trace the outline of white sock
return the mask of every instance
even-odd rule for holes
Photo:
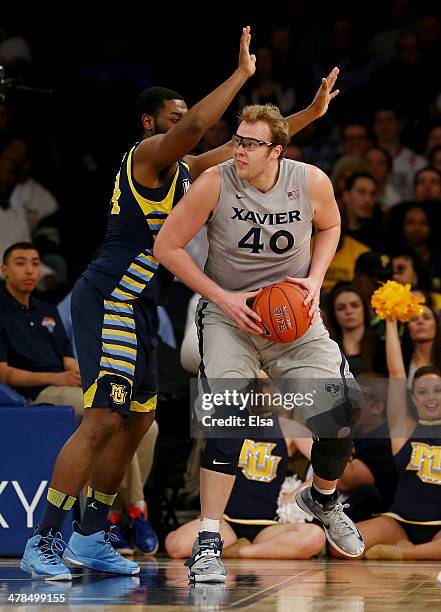
[[[313,485],[316,491],[324,495],[331,495],[336,491],[336,487],[335,487],[332,489],[327,489],[329,490],[319,488],[314,482]]]
[[[140,509],[143,513],[145,513],[147,509],[145,500],[138,500],[134,505],[135,507]]]
[[[215,533],[219,533],[220,527],[220,521],[207,518],[206,519],[205,517],[201,519],[200,525],[199,532],[206,531],[207,531]]]

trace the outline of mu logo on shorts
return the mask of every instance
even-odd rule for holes
[[[247,479],[262,482],[271,482],[277,475],[277,468],[281,458],[280,456],[274,456],[271,454],[276,445],[275,443],[267,442],[256,442],[247,438],[243,444],[239,459],[238,467],[242,469],[242,473]]]
[[[125,384],[121,384],[111,383],[111,392],[110,394],[112,399],[115,404],[122,405],[124,404],[126,399],[127,393]]]
[[[412,448],[412,454],[409,463],[406,467],[406,470],[413,470],[417,471],[417,475],[423,482],[433,484],[441,485],[441,446],[429,446],[428,444],[421,442],[411,442]]]

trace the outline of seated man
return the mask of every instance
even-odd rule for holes
[[[0,379],[8,384],[33,403],[45,403],[73,405],[78,418],[83,414],[83,398],[78,364],[73,357],[72,348],[67,337],[56,307],[33,297],[32,293],[39,282],[40,274],[40,256],[32,243],[23,242],[14,244],[4,251],[2,270],[6,285],[0,287]]]
[[[378,513],[385,512],[390,506],[394,496],[397,485],[397,475],[391,449],[390,437],[385,410],[387,391],[387,380],[382,374],[374,372],[367,372],[359,376],[357,380],[363,392],[365,402],[357,419],[354,431],[354,445],[351,458],[343,474],[338,483],[338,489],[345,497],[350,506],[348,513],[354,522],[367,519]]]
[[[320,553],[325,543],[325,536],[321,527],[304,522],[306,516],[295,503],[295,492],[302,483],[292,478],[283,485],[286,473],[288,458],[296,449],[296,441],[302,453],[311,454],[312,438],[284,439],[277,420],[274,418],[274,431],[270,432],[265,427],[265,437],[245,440],[241,451],[235,483],[227,505],[220,529],[225,548],[225,557],[280,559],[307,559]],[[200,520],[196,519],[169,533],[165,541],[166,552],[173,558],[183,558],[191,556],[193,543],[198,532]]]

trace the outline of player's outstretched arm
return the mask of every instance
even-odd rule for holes
[[[249,26],[243,28],[241,37],[238,67],[232,75],[212,92],[191,108],[181,120],[165,134],[159,134],[144,140],[137,148],[135,152],[135,163],[145,163],[158,170],[168,166],[182,158],[193,149],[203,135],[223,114],[246,80],[255,73],[255,56],[250,54],[249,49],[251,37]]]
[[[329,104],[339,93],[339,90],[333,90],[335,84],[339,73],[339,68],[335,67],[326,77],[323,77],[320,85],[311,104],[305,109],[287,117],[289,129],[290,138],[312,122],[323,116],[327,112]]]
[[[211,212],[217,207],[220,191],[220,170],[214,166],[199,177],[171,213],[162,227],[156,238],[153,252],[155,257],[187,286],[216,304],[244,330],[261,335],[262,331],[252,320],[260,321],[260,317],[247,306],[246,300],[255,296],[258,292],[231,293],[223,289],[209,278],[196,264],[184,249],[187,244],[207,221]]]
[[[333,90],[336,81],[340,70],[336,66],[327,76],[323,78],[312,102],[308,107],[298,112],[287,117],[289,128],[289,135],[291,137],[315,120],[323,116],[327,111],[330,101],[338,95],[339,90]],[[232,158],[233,152],[231,141],[221,146],[200,155],[194,156],[186,156],[186,161],[191,167],[191,174],[194,179],[204,171],[210,167],[218,164]]]

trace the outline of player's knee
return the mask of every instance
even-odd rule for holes
[[[344,471],[351,453],[352,447],[352,439],[349,437],[341,438],[322,438],[314,440],[311,456],[311,460],[314,472],[316,475],[325,480],[331,481],[336,480],[341,477]]]
[[[201,466],[208,470],[229,475],[235,475],[236,473],[241,449],[243,444],[243,440],[235,439],[208,439],[202,457]]]
[[[171,558],[175,558],[177,559],[186,557],[189,553],[188,547],[184,546],[185,542],[184,542],[182,537],[179,536],[178,530],[171,532],[166,536],[164,545],[167,553]]]
[[[119,414],[109,409],[96,409],[94,408],[85,410],[85,416],[80,426],[83,434],[87,439],[90,446],[96,448],[100,448],[109,441],[112,436],[115,435],[122,425],[122,419]]]
[[[320,554],[324,547],[326,542],[326,537],[322,528],[317,525],[308,525],[308,529],[306,533],[302,534],[302,547],[299,558],[302,559],[308,559],[316,555]]]

